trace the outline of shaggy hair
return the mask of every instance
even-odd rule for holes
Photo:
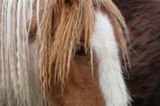
[[[38,29],[38,35],[40,51],[39,50],[40,62],[40,66],[43,85],[43,86],[45,90],[50,88],[53,80],[57,83],[59,81],[63,88],[65,84],[65,79],[66,79],[69,72],[71,62],[74,61],[74,57],[76,49],[80,47],[81,45],[84,46],[85,52],[91,54],[91,69],[93,69],[92,66],[92,48],[90,44],[92,42],[90,41],[93,30],[94,22],[94,11],[96,11],[96,9],[100,9],[104,11],[104,13],[109,14],[110,17],[115,28],[116,36],[120,47],[123,52],[123,56],[127,55],[126,54],[126,50],[125,43],[123,36],[123,34],[127,34],[126,30],[126,26],[124,20],[116,7],[111,0],[87,0],[89,1],[81,0],[71,0],[67,1],[61,0],[55,0],[54,2],[52,1],[48,1],[47,4],[45,12],[42,17],[41,23]]]
[[[0,70],[1,77],[0,82],[0,101],[7,101],[5,102],[0,102],[3,105],[26,105],[26,104],[30,106],[36,103],[37,100],[40,101],[39,106],[44,105],[43,98],[41,98],[42,92],[39,85],[40,82],[37,76],[40,72],[41,79],[41,83],[43,88],[43,92],[50,93],[50,90],[53,85],[52,81],[61,85],[63,90],[68,73],[69,75],[70,66],[71,62],[74,62],[75,51],[81,46],[83,46],[85,50],[86,54],[90,54],[91,65],[91,69],[93,72],[93,56],[91,44],[91,37],[93,30],[94,23],[95,19],[94,12],[99,9],[105,13],[103,14],[108,14],[112,22],[114,28],[117,41],[121,50],[122,57],[126,62],[126,53],[127,55],[126,44],[123,36],[127,36],[126,26],[124,20],[119,11],[112,1],[113,0],[17,0],[1,0],[0,11],[1,9],[0,22],[1,27],[0,30],[0,64],[1,72]],[[32,34],[32,30],[36,35],[38,46],[39,66],[40,71],[36,71],[33,75],[34,80],[30,79],[30,76],[34,70],[30,69],[29,52],[29,43],[30,45],[29,39],[35,35],[35,34]]]
[[[37,68],[33,68],[37,66],[35,63],[33,67],[32,64],[34,60],[37,56],[30,54],[31,50],[30,51],[29,47],[31,44],[29,41],[29,24],[31,24],[33,5],[32,7],[33,1],[31,0],[1,0],[0,7],[0,60],[0,106],[36,106],[36,105],[40,106],[44,106],[44,100],[42,94],[39,77],[38,73],[39,73]],[[33,50],[36,52],[38,51]]]
[[[130,78],[128,81],[129,88],[131,91],[134,103],[133,102],[133,106],[159,106],[160,104],[160,96],[159,92],[160,92],[159,86],[160,82],[160,30],[159,32],[160,24],[160,1],[158,0],[114,0],[117,5],[124,16],[128,26],[130,33],[130,35],[131,41],[130,41],[132,48],[130,51],[131,61],[131,69]]]

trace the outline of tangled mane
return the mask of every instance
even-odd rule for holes
[[[91,36],[93,32],[94,20],[95,22],[94,16],[94,12],[99,10],[99,9],[103,11],[105,14],[109,14],[110,19],[111,19],[114,26],[115,31],[117,40],[119,42],[119,46],[121,49],[123,58],[125,61],[126,52],[126,48],[124,39],[123,35],[127,36],[126,26],[124,20],[116,6],[115,6],[111,0],[71,0],[67,1],[63,0],[55,0],[54,2],[51,0],[47,2],[46,7],[47,7],[44,14],[43,14],[41,22],[39,27],[38,36],[40,51],[39,50],[40,61],[40,65],[43,87],[46,91],[47,90],[52,87],[53,83],[57,83],[57,82],[61,84],[63,89],[65,82],[65,81],[69,72],[71,62],[74,62],[74,57],[76,49],[80,47],[81,45],[85,47],[85,52],[90,55],[91,63],[91,69],[93,69],[93,65],[92,67],[93,62],[91,42]]]
[[[50,89],[55,83],[59,83],[63,88],[65,85],[65,81],[69,73],[70,67],[71,62],[74,62],[75,51],[81,46],[84,46],[86,54],[90,55],[91,65],[91,70],[93,70],[93,56],[91,42],[91,36],[93,32],[93,28],[95,20],[94,16],[95,12],[101,10],[104,14],[108,14],[112,22],[114,28],[117,41],[121,50],[121,54],[125,62],[127,52],[126,48],[126,44],[124,39],[127,35],[126,26],[124,20],[119,11],[112,1],[113,0],[1,0],[0,11],[1,11],[0,18],[0,70],[0,85],[0,101],[4,101],[5,97],[7,105],[31,105],[36,104],[36,101],[42,101],[38,106],[44,105],[43,98],[41,98],[42,93],[39,85],[40,81],[37,76],[40,74],[41,78],[41,82],[44,92],[50,93]],[[30,56],[29,43],[30,45],[29,39],[36,35],[35,39],[38,44],[38,53],[39,71],[33,72],[33,69],[29,66],[31,65],[29,60]],[[36,27],[36,31],[34,30],[35,34],[31,35],[32,27]],[[30,75],[32,75],[37,77],[35,77],[34,81],[30,79]],[[2,106],[6,103],[1,102]]]
[[[1,0],[0,3],[0,106],[34,106],[32,105],[44,106],[44,97],[43,99],[40,83],[39,76],[37,67],[36,69],[37,64],[32,64],[34,60],[37,56],[36,55],[37,50],[34,50],[35,54],[32,55],[29,47],[31,44],[29,40],[30,36],[29,35],[29,31],[32,17],[33,9],[33,0]]]

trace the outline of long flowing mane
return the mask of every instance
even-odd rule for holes
[[[113,0],[45,0],[1,0],[0,11],[1,9],[0,22],[0,79],[0,101],[2,101],[0,105],[5,105],[9,106],[14,105],[26,105],[30,106],[37,105],[37,100],[39,104],[38,106],[43,106],[45,103],[43,93],[48,94],[52,93],[52,87],[57,84],[60,84],[63,91],[65,86],[65,82],[70,72],[71,65],[74,61],[76,50],[82,46],[83,46],[86,54],[89,55],[91,64],[90,65],[91,70],[91,74],[93,70],[93,49],[91,44],[91,40],[93,32],[93,27],[95,24],[95,11],[103,11],[104,14],[108,15],[111,20],[119,47],[121,51],[122,58],[126,63],[126,57],[127,53],[125,39],[124,39],[127,35],[126,25],[124,20],[119,11],[112,1]],[[35,51],[32,49],[35,45]],[[36,65],[32,63],[35,61]]]

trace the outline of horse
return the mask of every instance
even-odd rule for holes
[[[129,51],[131,68],[130,69],[130,77],[127,82],[129,88],[133,99],[133,106],[159,106],[160,104],[160,52],[160,33],[159,29],[160,25],[160,19],[159,21],[160,15],[160,9],[159,4],[160,6],[160,1],[158,0],[130,0],[132,1],[126,0],[114,0],[125,19],[128,27],[130,39],[130,43],[131,47]]]
[[[56,106],[129,106],[131,99],[124,80],[125,65],[121,63],[128,64],[128,55],[126,45],[126,41],[128,34],[125,22],[120,12],[112,0],[1,0],[0,11],[1,11],[0,20],[0,99],[0,105],[3,106],[49,106],[47,105]]]

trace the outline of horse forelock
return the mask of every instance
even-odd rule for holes
[[[89,1],[81,0],[76,0],[78,1],[71,0],[67,1],[61,0],[57,1],[49,1],[47,4],[47,9],[43,15],[42,18],[40,29],[40,33],[38,33],[39,45],[41,51],[39,52],[41,57],[40,66],[42,70],[42,81],[46,87],[46,88],[50,88],[54,83],[52,82],[60,82],[63,86],[65,85],[65,81],[69,72],[71,62],[74,62],[74,57],[76,49],[77,48],[81,45],[83,45],[85,49],[86,53],[92,54],[91,50],[92,48],[90,44],[91,43],[90,39],[93,32],[93,28],[95,20],[94,18],[95,16],[95,12],[97,9],[104,10],[104,13],[109,15],[112,21],[112,23],[115,27],[116,37],[123,54],[124,58],[126,56],[126,52],[125,41],[123,35],[127,34],[126,27],[124,20],[117,8],[113,3],[111,0],[108,1],[104,0],[87,0]],[[92,56],[91,59],[92,61]]]

